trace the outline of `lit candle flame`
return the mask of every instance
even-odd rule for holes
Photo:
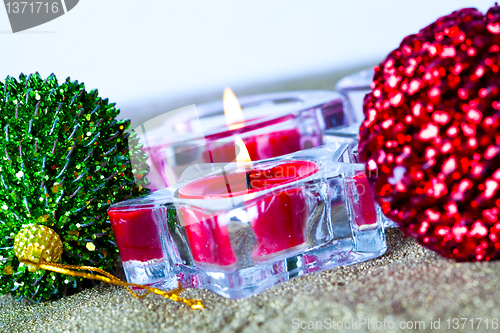
[[[229,88],[225,88],[223,95],[223,100],[224,112],[227,126],[231,130],[242,128],[244,124],[245,119],[240,105],[233,91]]]
[[[237,137],[235,141],[235,147],[236,157],[237,167],[240,168],[244,168],[245,166],[252,165],[250,156],[245,144],[241,138]]]
[[[253,166],[249,153],[244,142],[240,137],[236,137],[235,144],[236,160],[238,169],[245,169]],[[251,200],[255,198],[255,193],[248,193],[243,195],[243,201],[247,201]],[[242,178],[237,181],[247,182],[247,177],[246,173],[241,173]]]
[[[232,130],[238,129],[244,126],[245,119],[240,105],[233,91],[229,88],[225,88],[223,95],[223,104],[226,123],[229,129]],[[251,158],[244,142],[239,136],[236,136],[235,143],[235,148],[237,168],[240,169],[245,169],[252,166]],[[250,193],[243,196],[243,200],[246,201],[253,199],[256,194]],[[236,181],[247,182],[246,173],[241,173],[242,178]]]

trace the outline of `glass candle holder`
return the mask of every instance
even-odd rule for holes
[[[364,120],[363,106],[363,102],[365,95],[371,91],[371,85],[374,74],[373,67],[350,75],[345,77],[338,81],[334,89],[347,97],[350,102],[352,108],[352,112],[353,116],[356,120],[356,122],[360,122]]]
[[[339,93],[327,91],[299,91],[246,96],[239,99],[245,121],[227,126],[222,100],[195,106],[194,105],[171,112],[151,120],[136,129],[149,159],[150,171],[148,178],[151,182],[150,189],[157,190],[175,184],[185,169],[191,165],[202,163],[225,163],[234,161],[237,153],[236,138],[242,139],[252,160],[259,160],[271,158],[322,145],[324,130],[341,125],[353,123],[353,118],[346,98]]]
[[[339,126],[325,131],[324,140],[326,144],[333,143],[343,143],[347,145],[348,148],[343,160],[350,163],[361,163],[358,156],[358,145],[359,141],[358,137],[360,124],[356,122],[355,124],[343,126]],[[388,218],[383,214],[380,206],[376,202],[375,204],[377,211],[382,220],[384,227],[398,227],[396,223]],[[367,188],[369,187],[367,177],[364,176],[363,182]],[[366,170],[369,174],[374,173],[377,175],[378,169],[374,170]]]
[[[367,187],[364,165],[344,162],[348,155],[348,144],[333,143],[327,145],[249,164],[227,163],[193,165],[185,171],[177,184],[143,197],[130,200],[113,205],[108,211],[128,282],[167,288],[175,287],[179,281],[185,287],[204,288],[228,298],[248,297],[276,284],[300,275],[364,261],[382,255],[386,249],[383,221]]]

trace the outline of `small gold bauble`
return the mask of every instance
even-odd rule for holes
[[[28,260],[37,263],[44,262],[55,263],[60,260],[62,252],[62,243],[58,234],[52,229],[42,225],[30,225],[20,230],[15,238],[14,243],[14,247],[15,255],[21,260]],[[33,265],[28,265],[29,272],[35,272],[38,268]]]

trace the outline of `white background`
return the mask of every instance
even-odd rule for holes
[[[116,102],[122,110],[122,115],[133,118],[138,109],[133,106],[196,94],[229,86],[241,87],[279,79],[283,80],[379,61],[391,50],[398,46],[404,36],[414,33],[440,16],[462,7],[475,6],[484,12],[494,1],[449,1],[427,0],[412,1],[338,0],[197,0],[142,0],[82,0],[74,9],[58,19],[24,32],[12,34],[5,10],[0,9],[0,80],[9,75],[38,71],[44,76],[54,72],[61,80],[68,76],[86,83],[87,88],[99,88],[100,95]]]

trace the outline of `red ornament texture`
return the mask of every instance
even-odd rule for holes
[[[439,19],[416,34],[407,36],[395,50],[376,68],[372,84],[372,92],[366,95],[364,102],[365,121],[361,124],[359,152],[361,160],[366,164],[368,177],[376,199],[380,204],[385,215],[396,222],[405,234],[415,238],[422,244],[446,257],[462,261],[480,261],[500,259],[500,18],[500,6],[494,5],[485,15],[473,8],[461,9]]]

